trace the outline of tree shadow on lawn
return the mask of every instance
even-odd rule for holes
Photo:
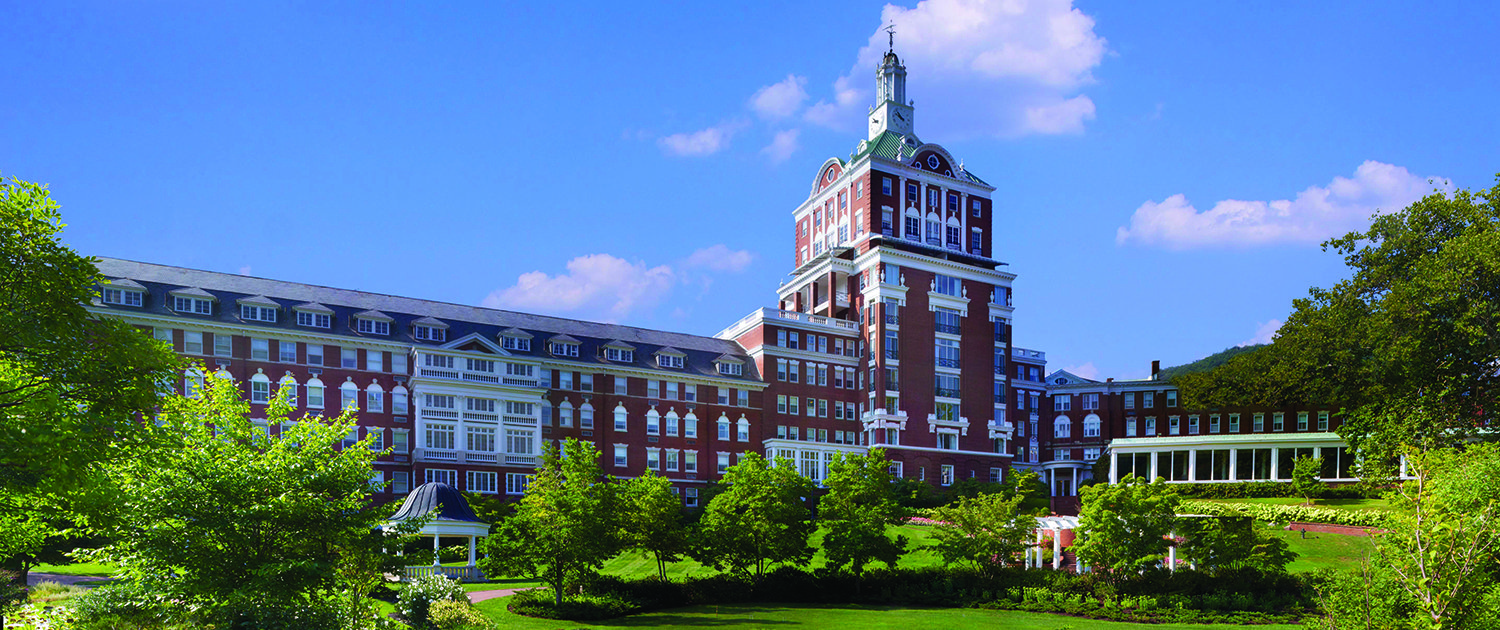
[[[761,618],[754,615],[782,613],[787,609],[778,607],[725,606],[698,606],[691,609],[695,615],[678,612],[658,612],[590,622],[596,626],[617,627],[704,627],[735,626],[752,627],[776,625],[802,625],[803,622]]]

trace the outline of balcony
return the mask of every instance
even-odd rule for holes
[[[528,455],[514,455],[508,454],[504,456],[506,465],[535,465],[537,460],[536,456]]]
[[[424,449],[421,454],[423,458],[429,461],[433,461],[458,462],[458,455],[457,451],[450,450],[428,449]]]
[[[960,326],[953,324],[949,324],[939,323],[935,325],[935,331],[940,333],[953,334],[955,335],[960,334]]]
[[[889,360],[899,360],[899,351],[892,349],[886,349],[884,353],[885,358]]]
[[[1045,352],[1020,348],[1012,348],[1012,357],[1026,359],[1036,361],[1045,361]]]
[[[494,452],[485,452],[471,451],[465,453],[465,462],[470,463],[489,463],[493,464],[498,462],[498,454]]]
[[[939,397],[956,399],[960,398],[960,390],[956,389],[951,389],[937,388],[935,391],[935,396]]]
[[[848,292],[840,291],[835,296],[835,302],[838,307],[848,307],[850,304],[850,296]]]
[[[492,372],[475,371],[426,367],[420,367],[417,372],[419,376],[433,378],[491,384],[501,384],[531,387],[536,387],[539,381],[534,377],[500,376]]]
[[[936,363],[938,367],[953,368],[960,368],[960,363],[958,359],[942,358],[938,358]]]
[[[899,326],[900,322],[900,315],[888,314],[884,316],[885,323],[889,326]]]

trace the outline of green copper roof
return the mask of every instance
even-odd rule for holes
[[[913,158],[918,147],[922,146],[922,142],[914,136],[904,136],[896,132],[887,130],[883,132],[872,141],[862,141],[850,159],[851,164],[871,154],[893,161],[897,160],[897,154],[903,144],[903,139],[906,140],[904,159],[909,160]],[[989,187],[988,183],[966,170],[955,173],[956,178],[980,184]]]

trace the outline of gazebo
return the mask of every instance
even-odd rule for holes
[[[476,581],[485,579],[476,565],[476,540],[489,534],[490,525],[478,518],[460,492],[445,483],[432,482],[421,485],[408,494],[400,508],[383,527],[389,528],[398,522],[422,517],[431,514],[431,518],[420,528],[419,535],[433,537],[434,562],[432,566],[406,566],[403,572],[402,580],[438,574],[463,580]],[[467,537],[469,542],[468,564],[462,567],[447,567],[441,565],[439,540],[443,537]]]

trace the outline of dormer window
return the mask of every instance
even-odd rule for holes
[[[274,323],[276,320],[276,308],[241,304],[241,319],[248,321],[260,321]]]
[[[139,291],[132,291],[120,289],[106,288],[103,292],[105,303],[140,307],[143,303],[143,293]]]
[[[380,312],[372,310],[354,314],[354,327],[358,333],[377,335],[389,335],[392,318]]]
[[[207,315],[213,315],[213,302],[215,298],[203,289],[191,288],[172,292],[173,304],[173,310],[179,313],[187,313]]]
[[[446,335],[447,325],[439,320],[429,317],[424,317],[413,322],[413,337],[418,340],[426,341],[441,342],[446,340]]]
[[[633,351],[616,348],[605,348],[605,358],[611,361],[624,362],[626,363],[633,362]]]
[[[717,364],[719,373],[734,376],[743,376],[743,365],[736,362],[721,362]]]
[[[296,313],[296,322],[299,326],[324,329],[331,328],[331,319],[333,311],[327,307],[317,303],[305,303],[292,308]]]
[[[551,342],[549,351],[556,356],[573,357],[577,357],[579,353],[579,345],[570,343],[558,342]]]
[[[530,351],[530,339],[511,336],[503,336],[501,339],[503,348],[507,350]]]
[[[658,366],[665,368],[675,368],[679,369],[683,367],[683,357],[674,355],[658,355]]]

